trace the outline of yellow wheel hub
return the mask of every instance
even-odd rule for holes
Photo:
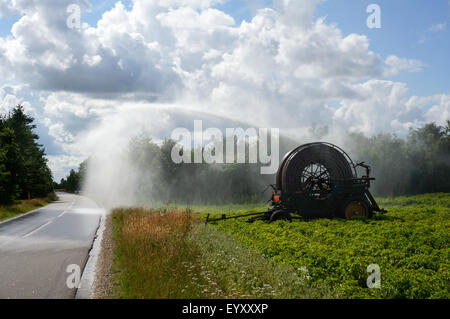
[[[347,219],[351,219],[355,217],[365,217],[365,218],[369,217],[369,213],[367,208],[365,204],[359,201],[352,201],[346,206],[345,211],[345,218]]]

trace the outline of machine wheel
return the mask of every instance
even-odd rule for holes
[[[345,202],[342,208],[342,217],[346,219],[352,219],[356,217],[370,218],[372,215],[372,211],[370,207],[366,201],[360,198],[351,198]]]

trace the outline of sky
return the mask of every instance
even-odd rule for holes
[[[172,130],[178,127],[192,128],[193,120],[204,114],[220,119],[242,121],[255,127],[281,127],[285,133],[298,134],[305,131],[312,123],[329,126],[332,132],[356,132],[371,136],[381,133],[392,133],[404,138],[410,129],[433,121],[443,126],[450,117],[450,0],[273,0],[129,0],[125,1],[89,0],[0,0],[0,113],[5,113],[19,103],[36,119],[41,143],[45,148],[55,180],[65,176],[69,170],[97,151],[107,152],[113,148],[124,147],[129,139],[143,130],[149,131],[156,140],[169,137]],[[380,7],[380,28],[368,28],[367,19],[373,13],[366,10],[371,3]],[[80,25],[73,18],[73,7],[80,9]]]

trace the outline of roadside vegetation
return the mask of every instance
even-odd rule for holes
[[[164,210],[118,209],[112,212],[114,247],[115,256],[112,270],[114,275],[114,288],[110,296],[118,298],[277,298],[309,298],[326,296],[328,291],[309,286],[306,282],[306,278],[297,274],[292,266],[278,264],[265,258],[258,253],[251,251],[226,234],[199,222],[199,217],[188,210]]]
[[[47,197],[41,198],[36,198],[29,200],[21,200],[14,204],[0,206],[0,221],[1,221],[20,215],[41,207],[46,205],[56,200],[57,200],[57,196],[52,192]]]
[[[114,258],[113,269],[114,287],[110,297],[121,298],[445,298],[450,298],[449,284],[450,280],[450,194],[440,193],[378,200],[390,212],[386,215],[378,215],[369,220],[361,219],[353,220],[331,219],[303,220],[291,222],[280,221],[270,224],[264,222],[246,223],[241,220],[222,221],[212,225],[203,225],[199,214],[248,213],[264,210],[264,205],[195,206],[190,209],[163,209],[155,210],[133,209],[116,209],[112,214],[114,245]],[[367,268],[372,263],[381,267],[381,289],[367,289]]]

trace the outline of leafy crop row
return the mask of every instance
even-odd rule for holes
[[[450,298],[450,274],[450,194],[431,194],[380,200],[380,204],[389,210],[387,215],[378,215],[369,220],[353,220],[331,219],[304,220],[291,222],[281,221],[270,224],[263,222],[245,223],[240,220],[231,220],[217,223],[216,227],[235,237],[238,241],[278,263],[294,266],[300,276],[307,275],[312,284],[326,285],[336,296],[354,298]],[[367,267],[371,264],[378,264],[381,270],[381,289],[368,289],[367,284]],[[239,211],[258,211],[259,207],[248,207]],[[215,213],[228,212],[228,208],[215,209]]]

